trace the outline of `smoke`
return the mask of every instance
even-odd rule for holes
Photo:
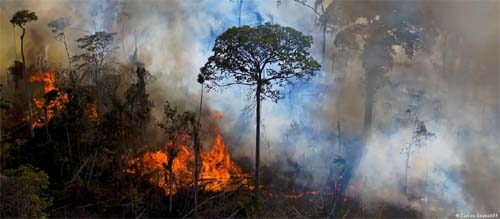
[[[392,83],[377,90],[375,98],[373,130],[359,158],[359,163],[354,163],[352,185],[362,184],[364,189],[348,192],[359,192],[367,207],[377,207],[373,203],[384,201],[403,206],[413,206],[429,216],[444,217],[464,212],[491,213],[499,210],[500,188],[500,180],[498,154],[500,145],[499,134],[499,100],[498,33],[499,21],[498,2],[456,2],[440,1],[435,4],[426,2],[420,3],[429,17],[417,17],[423,27],[440,26],[434,42],[428,42],[429,50],[420,52],[411,60],[406,58],[401,48],[395,48],[394,67],[386,74]],[[334,82],[331,91],[327,93],[326,102],[331,108],[320,109],[319,120],[334,119],[342,120],[346,126],[345,131],[355,136],[360,136],[355,130],[362,130],[363,84],[364,70],[361,65],[360,57],[353,51],[336,55],[334,77],[339,83]],[[410,108],[415,111],[419,119],[424,121],[430,131],[436,134],[436,138],[425,143],[422,148],[415,149],[412,153],[408,170],[408,186],[413,196],[406,195],[405,187],[406,155],[400,151],[410,143],[414,125],[404,123],[405,111]],[[335,123],[328,123],[323,132],[336,129]],[[401,2],[399,7],[404,9],[405,3]]]
[[[499,211],[500,179],[498,156],[500,142],[498,54],[498,2],[478,1],[473,3],[449,1],[421,2],[427,17],[412,17],[425,27],[440,26],[435,41],[426,43],[430,50],[418,52],[412,60],[406,58],[400,48],[395,48],[394,67],[386,74],[394,84],[378,89],[375,97],[373,131],[365,146],[359,145],[363,127],[365,73],[359,51],[333,49],[333,33],[327,35],[327,60],[323,65],[324,77],[319,77],[306,84],[290,88],[286,98],[277,103],[264,102],[262,112],[262,146],[261,155],[263,162],[270,163],[278,159],[286,163],[291,159],[312,175],[315,184],[324,185],[336,155],[346,158],[352,171],[351,185],[364,185],[355,192],[350,185],[347,192],[358,193],[366,204],[384,201],[403,206],[411,205],[433,216],[448,216],[455,213],[472,211],[480,213]],[[7,68],[19,55],[19,29],[13,32],[9,17],[17,10],[28,9],[36,12],[40,20],[29,24],[26,42],[27,62],[34,65],[40,55],[52,66],[67,66],[63,44],[56,40],[47,25],[50,21],[63,17],[69,20],[69,28],[65,31],[71,55],[80,53],[74,40],[97,31],[117,32],[117,48],[115,55],[119,62],[128,63],[137,49],[137,57],[153,75],[155,80],[147,89],[156,107],[153,112],[156,118],[161,118],[163,104],[167,99],[185,110],[198,110],[200,86],[196,81],[199,70],[209,56],[216,37],[230,27],[238,25],[238,1],[110,1],[74,1],[44,0],[0,1],[0,65],[3,82]],[[216,110],[224,115],[219,124],[233,155],[254,157],[255,131],[253,108],[245,110],[252,97],[248,98],[248,89],[235,87],[221,92],[210,92],[204,96],[204,115],[209,118]],[[270,22],[292,27],[314,37],[314,57],[320,60],[321,33],[315,25],[314,11],[292,1],[281,1],[280,6],[274,1],[245,1],[242,6],[241,25],[254,25],[260,22]],[[411,154],[408,185],[422,196],[410,198],[404,193],[405,155],[400,151],[411,141],[413,125],[405,122],[405,111],[412,106],[416,114],[436,137]],[[403,1],[390,1],[406,14],[417,14]],[[368,14],[376,14],[377,10],[362,6],[364,1],[359,1],[360,8]],[[421,99],[414,98],[421,91]],[[304,178],[297,182],[311,182]]]

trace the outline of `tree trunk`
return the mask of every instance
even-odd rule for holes
[[[258,203],[259,197],[259,178],[260,158],[260,114],[261,102],[260,98],[261,92],[261,85],[260,74],[256,92],[256,144],[256,152],[255,157],[256,155],[255,168],[255,199],[256,203]]]
[[[68,67],[71,73],[71,60],[69,52],[65,38],[63,42],[64,44],[68,60]]]
[[[33,122],[32,107],[32,97],[30,85],[29,83],[27,69],[25,61],[24,50],[24,42],[25,30],[26,29],[22,28],[21,43],[21,53],[23,66],[23,70],[25,86],[26,91],[28,100],[29,120],[30,137],[33,138],[34,136]]]
[[[172,165],[170,165],[169,168],[169,212],[172,212],[173,208],[173,193],[172,195],[173,187],[173,176]]]
[[[193,217],[196,218],[198,213],[198,209],[197,211],[198,205],[198,182],[199,172],[198,168],[199,162],[199,139],[198,141],[199,135],[199,125],[196,129],[195,138],[195,150],[194,169],[194,213]]]
[[[194,191],[195,189],[194,196],[194,209],[195,209],[194,213],[194,217],[196,218],[198,213],[198,187],[199,169],[198,169],[200,158],[200,144],[199,133],[201,126],[201,114],[202,110],[203,92],[203,84],[201,84],[200,106],[199,109],[198,120],[196,125],[195,136],[195,154],[194,167],[195,165],[194,174]]]

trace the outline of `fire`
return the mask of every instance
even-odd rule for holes
[[[233,176],[240,177],[244,176],[243,171],[236,165],[231,161],[227,146],[225,145],[224,140],[222,136],[217,129],[214,129],[215,134],[215,138],[214,143],[211,150],[207,153],[201,153],[202,161],[202,165],[200,173],[200,179],[210,182],[206,185],[205,189],[209,191],[220,191],[225,189],[229,189],[231,181]]]
[[[29,76],[29,81],[32,82],[43,82],[44,86],[44,95],[52,90],[56,89],[55,84],[54,86],[55,80],[55,72],[50,71],[39,74],[34,74]]]
[[[201,151],[201,159],[199,183],[201,189],[215,192],[225,190],[234,190],[236,187],[232,184],[235,180],[239,180],[246,185],[249,174],[244,173],[241,168],[231,161],[230,155],[227,146],[224,142],[224,140],[217,127],[213,124],[212,130],[215,136],[211,150],[207,152]],[[164,165],[168,163],[168,153],[161,150],[155,152],[149,151],[140,157],[129,162],[129,168],[127,172],[133,174],[137,174],[154,184],[164,189],[166,195],[170,195],[170,189],[168,184],[169,180],[169,174]],[[175,194],[179,187],[193,186],[194,170],[194,153],[192,147],[182,145],[173,161],[172,166],[174,174],[172,194]],[[164,148],[170,147],[168,141]]]
[[[68,101],[68,94],[66,93],[63,94],[59,93],[56,98],[52,101],[46,106],[45,106],[45,101],[44,97],[38,97],[33,98],[33,102],[35,107],[35,111],[43,112],[38,116],[39,117],[34,119],[33,123],[33,127],[39,127],[43,126],[45,121],[51,120],[54,116],[55,110],[61,110]],[[43,87],[44,95],[48,93],[53,90],[59,90],[55,86],[55,72],[51,71],[48,71],[43,73],[30,75],[28,80],[32,83],[39,82],[43,83]],[[44,108],[46,107],[46,114],[45,116]]]
[[[90,111],[90,119],[93,121],[97,121],[98,119],[97,107],[96,103],[92,103]]]
[[[214,119],[222,119],[222,117],[223,117],[221,113],[217,112],[216,112],[214,116]]]
[[[134,160],[128,163],[133,167],[127,170],[128,174],[129,173],[135,174],[139,164],[140,166],[140,176],[147,178],[148,181],[164,189],[166,194],[169,194],[169,175],[167,170],[163,167],[168,161],[168,154],[162,151],[158,151],[156,152],[148,152],[138,159]],[[192,152],[185,146],[181,146],[179,151],[172,164],[172,169],[174,173],[174,180],[172,193],[176,193],[178,185],[184,185],[190,181],[186,180],[193,177],[192,173],[188,167],[188,163],[192,163],[194,157]]]

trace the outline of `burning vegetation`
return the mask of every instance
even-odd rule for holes
[[[40,84],[43,86],[43,95],[39,97],[34,97],[33,101],[35,108],[35,112],[36,118],[34,118],[32,126],[35,127],[42,127],[44,124],[49,122],[54,116],[54,111],[61,110],[68,101],[68,94],[61,91],[55,87],[56,75],[55,71],[46,71],[46,72],[30,74],[29,78],[29,82],[33,85]]]
[[[497,151],[499,130],[498,42],[499,2],[417,1],[359,1],[329,0],[225,1],[121,1],[117,0],[51,1],[0,1],[0,67],[0,110],[0,218],[387,218],[443,218],[476,211],[480,216],[497,217],[499,198],[498,157],[492,156]]]
[[[166,166],[169,161],[167,149],[173,147],[172,141],[167,141],[160,151],[148,151],[138,158],[128,161],[129,167],[126,173],[135,174],[144,177],[151,183],[163,189],[166,195],[173,195],[176,191],[178,187],[189,187],[193,186],[194,172],[194,153],[193,146],[181,145],[176,153],[175,157],[172,162],[173,176],[174,176],[173,191],[169,190],[168,182],[170,181],[168,171]],[[201,150],[201,157],[199,185],[202,190],[213,192],[230,191],[235,190],[239,184],[247,184],[247,179],[251,174],[244,173],[240,167],[231,160],[229,151],[219,130],[214,121],[212,123],[212,129],[214,137],[214,141],[208,152]],[[218,113],[214,115],[215,120],[222,118],[222,114]],[[180,138],[190,138],[186,134]]]

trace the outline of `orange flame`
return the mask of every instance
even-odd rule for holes
[[[90,120],[93,121],[97,121],[98,119],[97,107],[96,103],[92,103],[90,110]]]
[[[215,137],[211,150],[207,152],[201,151],[201,159],[200,178],[199,183],[200,187],[206,191],[212,191],[233,190],[237,188],[232,184],[235,180],[239,180],[245,185],[250,174],[245,174],[238,166],[231,161],[230,154],[222,136],[219,131],[214,125],[213,129]],[[168,162],[168,154],[162,150],[154,152],[149,151],[140,157],[129,162],[129,168],[126,172],[133,174],[137,174],[159,187],[164,189],[166,195],[170,195],[168,181],[170,181],[168,171],[162,166]],[[194,171],[194,153],[192,147],[181,146],[179,151],[172,164],[172,169],[174,174],[172,195],[176,193],[178,188],[193,185]],[[166,147],[171,146],[167,143]]]
[[[227,146],[225,145],[224,140],[222,136],[216,127],[214,128],[215,136],[213,145],[211,150],[207,153],[201,153],[202,163],[200,178],[202,181],[205,180],[211,183],[206,185],[205,189],[208,191],[221,191],[225,189],[229,189],[233,177],[242,177],[249,174],[244,174],[240,167],[236,165],[231,161]]]
[[[29,81],[32,82],[43,82],[44,86],[44,94],[48,93],[49,92],[54,89],[55,89],[55,84],[54,86],[55,80],[55,72],[48,71],[40,74],[34,74],[29,76]]]
[[[35,127],[40,127],[44,125],[45,120],[50,121],[54,116],[55,110],[59,110],[63,108],[64,104],[68,103],[68,93],[59,94],[56,99],[50,102],[47,107],[47,112],[46,119],[44,113],[39,113],[39,116],[34,118],[32,126]],[[53,90],[58,90],[55,86],[55,72],[49,71],[43,73],[30,75],[28,80],[32,83],[37,82],[43,82],[43,87],[44,95]],[[38,98],[33,98],[33,101],[36,111],[43,112],[44,104],[45,101],[43,97]]]
[[[214,116],[214,119],[222,119],[223,117],[221,113],[217,112],[216,112]]]

